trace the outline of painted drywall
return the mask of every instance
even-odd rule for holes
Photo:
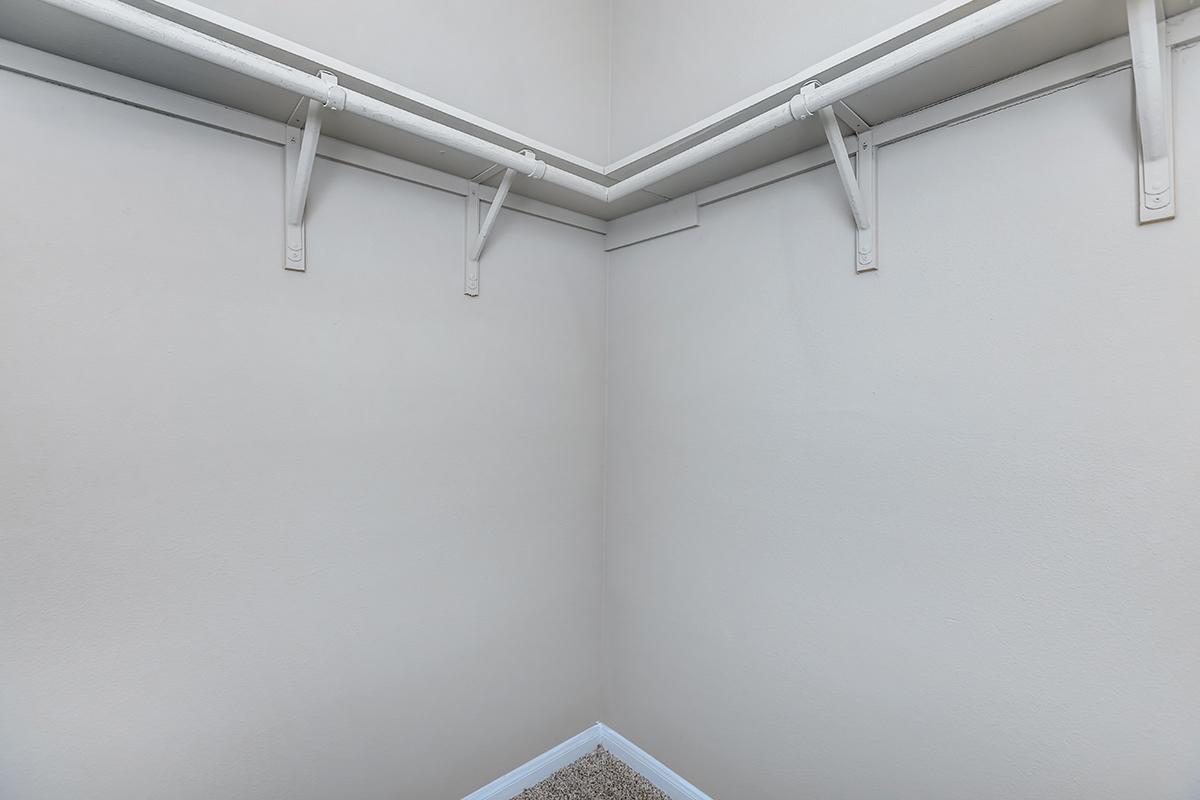
[[[509,0],[489,3],[476,0],[447,0],[380,3],[376,0],[344,0],[335,4],[310,0],[292,0],[283,7],[278,0],[202,0],[202,5],[367,70],[523,134],[599,164],[608,163],[609,42],[610,0]]]
[[[283,156],[280,148],[1,72],[0,92],[20,109],[0,130],[8,190],[0,198],[4,246],[0,267],[0,697],[0,797],[26,800],[430,798],[459,798],[597,720],[604,256],[599,235],[504,211],[484,255],[482,297],[462,296],[464,198],[323,160],[316,164],[308,215],[308,274],[283,271]]]
[[[832,167],[700,209],[700,227],[610,254],[604,720],[715,798],[793,798],[1186,800],[1200,787],[1200,429],[1199,208],[1193,188],[1200,182],[1200,47],[1176,53],[1178,220],[1138,227],[1130,75],[1123,71],[988,116],[882,148],[878,159],[881,272],[855,276],[852,224]]]
[[[780,0],[756,0],[749,10],[746,4],[719,0],[612,0],[611,57],[611,160],[616,161],[798,72],[934,5],[934,0],[839,0],[834,14],[828,5]]]

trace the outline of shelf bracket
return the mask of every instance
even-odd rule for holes
[[[850,122],[856,131],[857,147],[856,157],[857,175],[850,162],[850,157],[837,119],[846,113],[838,114],[833,107],[826,106],[818,111],[854,220],[856,228],[856,272],[861,273],[877,270],[876,213],[877,198],[875,174],[875,150],[873,133],[865,123],[860,126]],[[862,120],[853,114],[853,119]]]
[[[856,157],[858,185],[867,218],[870,224],[867,229],[858,228],[856,232],[856,272],[870,272],[878,269],[877,254],[877,223],[878,217],[877,206],[876,149],[873,132],[869,130],[857,134],[857,148]]]
[[[301,100],[287,123],[285,143],[285,191],[286,225],[285,242],[286,256],[284,268],[293,271],[306,271],[304,223],[304,215],[322,124],[322,113],[325,108],[340,110],[344,105],[344,92],[337,84],[337,77],[332,73],[322,70],[318,74],[329,87],[329,95],[324,104],[313,99]]]
[[[490,207],[485,217],[480,222],[482,198],[480,196],[480,180],[470,182],[468,186],[465,249],[464,295],[478,297],[480,281],[479,263],[484,248],[513,183],[517,171],[510,168],[505,170],[499,186],[490,202]],[[489,170],[479,176],[483,181],[495,174],[495,170]],[[532,151],[524,150],[523,154],[533,156]]]
[[[1171,52],[1166,43],[1164,25],[1157,20],[1157,0],[1126,0],[1139,141],[1139,223],[1146,223],[1169,219],[1175,217],[1173,122],[1171,65]]]

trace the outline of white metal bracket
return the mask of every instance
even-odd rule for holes
[[[857,134],[869,131],[871,126],[865,121],[850,107],[845,102],[839,101],[833,105],[833,109],[835,116],[847,125]]]
[[[330,88],[330,95],[324,104],[312,99],[301,100],[291,116],[287,125],[285,144],[285,189],[286,225],[285,242],[286,256],[284,269],[296,271],[306,271],[304,213],[322,125],[322,113],[325,108],[341,109],[340,99],[345,93],[338,94],[337,77],[328,71],[319,71],[319,75]]]
[[[480,282],[479,262],[486,243],[517,173],[512,167],[505,170],[499,186],[490,202],[489,209],[481,224],[481,202],[480,189],[482,182],[493,176],[499,170],[490,168],[468,184],[465,248],[464,295],[478,297]],[[524,150],[523,154],[533,156],[532,151]]]
[[[877,251],[877,197],[875,173],[875,153],[874,136],[869,126],[848,107],[840,103],[837,108],[826,106],[818,111],[854,220],[856,228],[855,266],[858,273],[878,270]],[[850,162],[850,158],[838,121],[839,116],[856,131],[857,147],[857,176]],[[802,88],[802,92],[816,85],[811,83]]]
[[[468,296],[478,296],[480,280],[479,263],[478,258],[472,259],[474,241],[477,236],[480,225],[480,212],[481,200],[479,196],[480,183],[470,182],[467,189],[466,204],[465,260],[464,279],[464,294]]]
[[[856,232],[856,273],[878,270],[877,247],[878,214],[877,209],[876,149],[873,131],[867,130],[857,134],[857,147],[856,158],[858,186],[866,217],[869,223],[867,228],[857,227]]]
[[[1127,12],[1132,60],[1139,144],[1139,222],[1144,223],[1174,218],[1175,212],[1173,124],[1171,65],[1171,51],[1166,42],[1165,23],[1159,24],[1157,17],[1157,0],[1127,0]]]

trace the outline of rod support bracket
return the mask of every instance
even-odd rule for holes
[[[1165,25],[1157,20],[1157,0],[1126,0],[1138,134],[1139,222],[1143,224],[1173,218],[1175,214],[1173,120],[1171,52],[1166,42]]]
[[[475,182],[469,182],[467,187],[466,204],[466,221],[464,259],[464,295],[471,297],[479,296],[480,284],[479,258],[472,258],[474,243],[478,236],[481,219],[481,199],[479,195],[480,184]]]
[[[865,213],[869,221],[867,229],[856,227],[856,272],[860,273],[878,270],[877,236],[878,226],[876,165],[876,156],[877,152],[874,133],[870,129],[856,133],[857,144],[856,161],[858,186]]]
[[[877,197],[875,173],[875,145],[873,132],[860,117],[848,108],[839,114],[832,105],[818,109],[817,115],[820,119],[841,181],[856,228],[855,245],[855,268],[858,273],[878,270],[876,233],[877,225]],[[856,151],[857,173],[852,165],[839,122],[839,116],[849,118],[848,123],[856,132]]]
[[[318,74],[329,90],[324,104],[312,99],[302,99],[297,105],[286,126],[285,153],[285,270],[306,271],[304,215],[325,109],[340,110],[345,107],[346,91],[338,85],[336,75],[322,69]]]
[[[468,183],[465,248],[464,295],[475,297],[479,294],[480,277],[479,264],[485,246],[517,174],[517,169],[506,168],[498,188],[490,200],[490,207],[481,222],[482,184],[476,180]],[[541,167],[528,174],[532,178],[540,178],[546,167],[531,150],[522,150],[522,155],[535,159],[535,163]],[[489,177],[495,173],[491,169],[482,174]]]

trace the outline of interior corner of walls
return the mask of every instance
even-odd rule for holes
[[[645,778],[671,800],[713,800],[709,796],[643,749],[602,722],[597,721],[578,734],[544,752],[467,796],[462,800],[509,800],[600,746]]]
[[[605,240],[605,250],[611,251],[699,226],[698,198],[693,193],[610,221]]]
[[[613,97],[614,77],[613,73],[614,53],[614,28],[615,0],[607,0],[608,8],[607,33],[607,42],[606,46],[607,56],[606,115],[605,148],[605,164],[612,164],[616,160],[613,150]]]

